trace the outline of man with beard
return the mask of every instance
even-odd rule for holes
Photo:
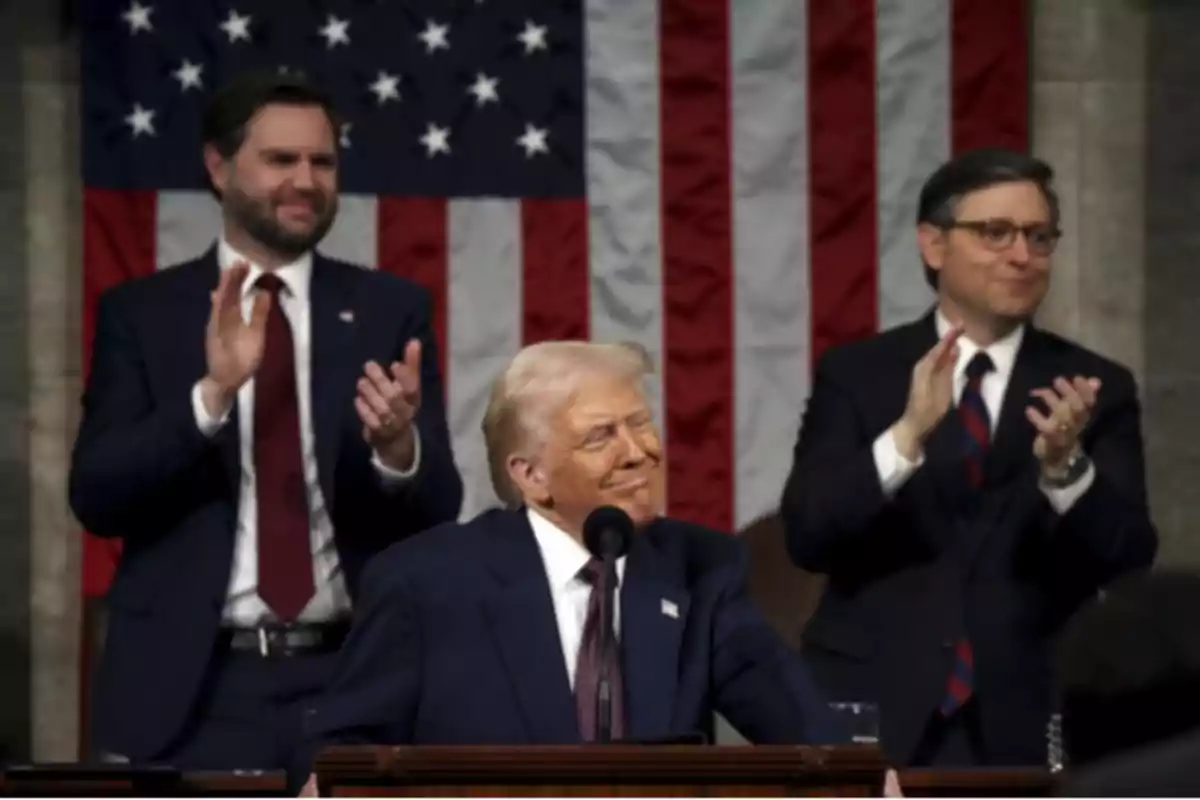
[[[915,236],[937,304],[919,320],[828,352],[820,359],[781,506],[791,555],[800,567],[829,576],[826,591],[802,638],[817,679],[834,699],[878,703],[882,746],[897,763],[955,766],[986,764],[1046,764],[1045,733],[1055,704],[1051,649],[1062,622],[1102,584],[1152,563],[1158,540],[1148,512],[1136,386],[1129,369],[1033,325],[1032,318],[1047,291],[1053,251],[1061,237],[1051,167],[1025,154],[989,148],[959,155],[931,174],[919,197]]]
[[[213,192],[221,204],[223,227],[214,246],[199,258],[108,291],[99,302],[94,349],[70,478],[71,507],[89,532],[123,539],[123,555],[108,598],[109,624],[93,704],[93,745],[105,759],[205,769],[279,768],[291,760],[304,704],[322,688],[344,637],[363,566],[372,555],[396,540],[458,517],[463,489],[452,458],[426,292],[399,277],[333,260],[313,252],[336,218],[338,178],[337,119],[326,95],[299,79],[271,74],[243,78],[215,95],[203,120],[203,160]]]

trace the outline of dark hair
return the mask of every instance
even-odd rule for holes
[[[1058,198],[1052,187],[1054,171],[1047,163],[1027,154],[1003,148],[983,148],[965,152],[944,163],[927,179],[920,192],[917,215],[917,224],[927,223],[944,229],[954,223],[958,204],[964,195],[1002,183],[1029,181],[1035,183],[1044,195],[1050,210],[1051,221],[1056,227],[1059,220],[1059,205]],[[938,285],[938,271],[924,264],[926,282],[936,290]]]
[[[1166,739],[1200,724],[1200,632],[1189,612],[1200,604],[1200,576],[1180,569],[1140,573],[1120,579],[1069,619],[1058,642],[1057,670],[1062,709],[1063,744],[1069,759],[1076,764],[1089,763],[1109,754]]]
[[[264,108],[269,105],[318,106],[324,111],[333,132],[336,145],[341,127],[341,121],[330,96],[321,89],[301,76],[291,73],[265,72],[253,72],[241,75],[217,91],[206,106],[202,122],[202,143],[214,147],[224,159],[232,158],[244,143],[249,122]]]

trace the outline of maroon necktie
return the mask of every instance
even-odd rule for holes
[[[255,284],[273,298],[267,318],[262,362],[254,377],[253,449],[257,506],[258,576],[258,595],[283,622],[297,618],[314,592],[309,514],[302,456],[294,347],[291,328],[280,303],[281,278],[269,273],[261,276]]]
[[[994,369],[993,361],[981,350],[970,361],[966,370],[966,382],[958,404],[958,414],[964,430],[964,466],[969,484],[976,489],[982,487],[986,457],[991,441],[991,425],[990,414],[981,392],[983,378]],[[964,636],[955,643],[955,660],[940,708],[941,713],[948,717],[968,701],[973,693],[974,653],[970,640]]]
[[[584,741],[595,741],[598,737],[597,703],[602,652],[601,644],[603,632],[609,625],[603,618],[602,599],[604,591],[604,572],[600,561],[593,559],[582,568],[579,577],[592,586],[576,667],[575,692],[581,734]],[[614,741],[622,737],[624,729],[624,697],[618,646],[613,646],[609,653],[608,672],[611,695],[611,736]]]

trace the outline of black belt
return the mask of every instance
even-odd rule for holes
[[[257,653],[264,658],[284,657],[298,655],[329,653],[337,651],[348,634],[350,627],[349,622],[328,623],[266,624],[250,628],[222,628],[218,640],[218,646],[232,651]]]

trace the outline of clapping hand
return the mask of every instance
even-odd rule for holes
[[[412,423],[421,403],[420,368],[421,347],[419,341],[411,339],[406,346],[403,362],[393,362],[388,371],[373,361],[367,363],[357,385],[355,407],[363,425],[363,436],[386,466],[403,472],[411,468],[415,453],[415,436]]]
[[[1079,445],[1079,438],[1090,419],[1101,383],[1098,379],[1075,376],[1072,380],[1059,376],[1053,382],[1053,388],[1040,388],[1032,390],[1031,394],[1044,402],[1049,410],[1048,414],[1032,406],[1026,409],[1026,417],[1035,426],[1037,433],[1033,446],[1033,453],[1040,463],[1044,473],[1052,474],[1062,471]]]

